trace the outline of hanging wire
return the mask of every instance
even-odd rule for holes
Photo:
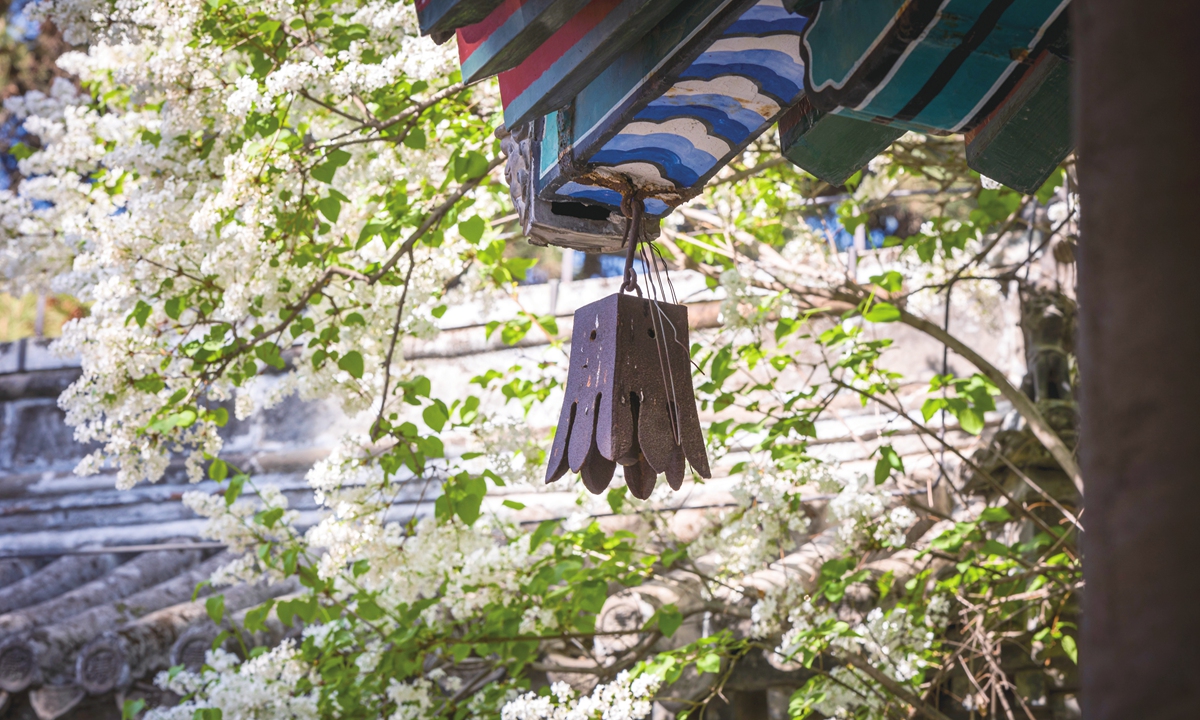
[[[664,386],[670,398],[668,410],[673,440],[677,446],[682,445],[682,431],[678,415],[678,400],[675,377],[671,363],[666,329],[669,324],[676,343],[683,345],[678,340],[678,331],[659,304],[666,302],[667,289],[659,272],[657,260],[662,261],[663,270],[666,275],[666,262],[660,257],[654,257],[656,250],[650,242],[652,252],[648,256],[645,247],[640,248],[640,257],[648,281],[649,303],[654,339]],[[634,260],[639,254],[639,246],[643,244],[641,239],[643,202],[634,195],[622,198],[622,211],[628,219],[625,236],[627,250],[624,280],[619,292],[636,291],[639,298],[643,297],[634,266]],[[672,285],[670,294],[674,297],[674,289]]]

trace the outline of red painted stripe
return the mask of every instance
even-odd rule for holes
[[[557,61],[578,45],[581,40],[604,20],[624,0],[593,0],[586,6],[519,65],[514,69],[498,74],[503,103],[505,107],[539,78]]]
[[[460,58],[460,64],[464,63],[473,53],[482,44],[514,14],[530,0],[504,0],[488,17],[478,23],[457,30],[457,35]]]

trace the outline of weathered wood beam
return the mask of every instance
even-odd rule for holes
[[[839,187],[905,133],[903,129],[822,112],[816,109],[806,97],[779,120],[779,138],[782,154],[793,164],[835,187]]]
[[[456,29],[482,21],[500,4],[501,0],[415,0],[419,28],[422,34],[432,36],[434,40],[440,44],[452,37]]]
[[[42,602],[98,578],[120,564],[122,558],[113,554],[65,557],[55,561],[33,574],[0,590],[0,613],[6,613]]]
[[[15,634],[77,615],[95,606],[119,600],[147,587],[166,581],[199,562],[202,553],[197,550],[147,552],[119,566],[104,576],[50,600],[0,616],[0,637]]]
[[[977,172],[1026,194],[1036,193],[1074,148],[1071,112],[1071,64],[1045,50],[1026,76],[999,108],[978,127],[966,135],[968,165]]]
[[[1200,613],[1195,609],[1200,583],[1195,561],[1200,538],[1196,408],[1200,407],[1200,319],[1199,244],[1196,240],[1196,199],[1200,194],[1200,131],[1200,71],[1195,40],[1200,21],[1200,3],[1133,0],[1088,0],[1075,5],[1074,61],[1077,72],[1079,155],[1082,225],[1078,261],[1080,310],[1079,353],[1082,422],[1081,459],[1087,484],[1083,565],[1085,582],[1081,657],[1083,717],[1092,720],[1178,720],[1200,716]]]
[[[547,40],[587,4],[589,0],[503,0],[499,6],[480,22],[461,28],[457,31],[460,62],[464,82],[473,83],[516,67]]]
[[[579,91],[603,72],[618,55],[640,41],[681,0],[591,0],[583,8],[516,67],[499,75],[506,127],[515,128],[567,105]]]

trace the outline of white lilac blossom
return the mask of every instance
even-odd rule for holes
[[[507,703],[501,711],[501,720],[640,720],[650,715],[654,696],[663,682],[660,676],[652,673],[645,673],[635,676],[628,671],[622,671],[612,682],[596,686],[590,695],[581,696],[566,683],[560,682],[552,684],[550,695],[540,696],[535,693],[527,693]]]
[[[237,657],[222,650],[209,651],[203,670],[195,673],[186,670],[173,675],[167,672],[160,673],[155,680],[159,687],[191,699],[175,707],[154,709],[146,716],[154,720],[192,720],[197,710],[205,708],[221,708],[225,718],[288,718],[294,720],[315,720],[320,717],[315,694],[296,695],[294,690],[298,681],[306,677],[309,671],[304,664],[296,660],[296,647],[293,641],[285,640],[281,645],[242,663]]]
[[[60,77],[47,93],[36,91],[6,101],[6,106],[40,142],[40,149],[21,161],[23,181],[16,191],[0,191],[0,257],[8,290],[47,289],[70,293],[91,304],[89,316],[66,326],[58,350],[82,357],[83,376],[61,399],[79,441],[103,445],[102,456],[118,468],[120,487],[163,476],[171,452],[189,451],[188,475],[199,480],[203,456],[219,453],[221,442],[211,422],[182,423],[156,437],[140,432],[163,403],[186,383],[185,357],[162,364],[171,349],[198,338],[202,329],[186,330],[194,315],[153,303],[132,322],[138,304],[185,268],[199,276],[219,277],[224,287],[210,320],[241,326],[252,308],[272,316],[295,299],[286,288],[301,288],[315,281],[317,269],[297,263],[268,263],[274,219],[283,199],[300,191],[299,174],[289,171],[305,159],[260,136],[232,145],[247,114],[286,104],[292,121],[317,141],[337,135],[346,120],[295,94],[352,93],[404,81],[437,81],[455,66],[453,50],[417,38],[412,8],[390,3],[364,3],[354,13],[375,30],[370,37],[328,54],[318,43],[304,47],[262,81],[236,72],[239,54],[209,41],[198,25],[204,13],[199,5],[161,0],[124,0],[114,3],[36,2],[33,13],[54,20],[72,42],[89,41],[86,52],[70,52],[59,61],[95,94],[131,93],[128,104],[110,100],[102,110],[72,83]],[[450,150],[433,144],[419,151],[397,144],[381,152],[363,145],[347,145],[350,158],[338,174],[338,191],[348,199],[329,231],[356,235],[375,209],[367,198],[397,184],[442,183]],[[359,351],[369,369],[381,366],[394,307],[403,289],[385,284],[367,288],[332,282],[307,312],[317,319],[331,306],[356,304],[364,322],[342,328],[341,352]],[[316,368],[302,336],[290,386],[307,398],[333,397],[353,413],[368,408],[383,377],[376,370],[354,379],[331,363]],[[428,298],[460,266],[454,259],[455,235],[448,233],[441,252],[432,253],[413,276],[403,325],[428,329]],[[355,251],[363,264],[386,256],[387,248],[376,239]],[[135,392],[127,382],[150,375],[163,378],[158,393]],[[285,2],[263,6],[286,21],[302,12]],[[249,388],[238,389],[237,415],[250,411]],[[80,472],[95,472],[101,465],[99,454],[80,464]],[[271,183],[260,182],[268,164],[283,170]],[[217,379],[208,396],[218,397],[226,381]]]

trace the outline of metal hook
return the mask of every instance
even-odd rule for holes
[[[622,200],[622,210],[627,218],[627,224],[625,238],[627,253],[624,271],[624,281],[619,292],[636,291],[638,296],[643,297],[633,266],[637,246],[640,242],[642,220],[643,204],[634,194],[631,201],[630,196],[624,196]]]

